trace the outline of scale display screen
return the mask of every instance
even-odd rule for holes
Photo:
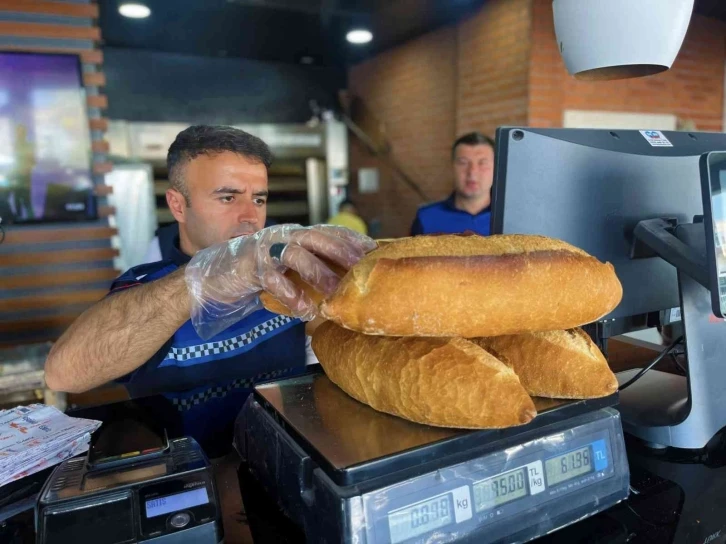
[[[528,491],[526,482],[527,476],[527,467],[520,467],[520,468],[495,476],[473,484],[474,508],[477,513],[509,502],[528,495]]]
[[[552,486],[590,472],[594,470],[593,459],[591,445],[586,446],[551,458],[545,461],[545,471],[548,486]]]
[[[146,517],[151,518],[177,511],[209,503],[209,499],[206,487],[201,487],[192,490],[163,497],[154,498],[145,502],[146,512]]]
[[[391,544],[396,544],[451,524],[454,520],[454,506],[451,492],[447,493],[405,507],[388,513],[388,520]]]
[[[461,462],[458,457],[452,462],[403,480],[392,477],[386,485],[361,495],[365,524],[356,523],[356,518],[347,518],[348,527],[361,527],[347,534],[345,541],[398,544],[463,540],[474,542],[527,542],[548,532],[608,508],[628,496],[629,472],[619,413],[609,407],[563,418],[561,422],[545,426],[542,433],[527,435],[532,438],[517,441],[517,435],[497,446],[489,442],[491,435],[484,434],[476,441],[461,443],[466,447],[473,446],[470,455]],[[357,516],[358,505],[352,501],[348,510],[352,516]],[[478,449],[485,443],[489,449],[485,451]],[[432,458],[427,450],[425,459]]]

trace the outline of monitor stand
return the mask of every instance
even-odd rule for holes
[[[702,285],[704,277],[690,269],[702,282],[696,281],[669,258],[656,249],[659,254],[677,266],[688,373],[687,377],[651,370],[640,379],[620,393],[620,410],[625,431],[647,442],[654,447],[672,447],[690,449],[702,449],[726,424],[726,323],[712,314],[710,291]],[[674,237],[705,262],[705,235],[702,222],[677,226]],[[619,383],[626,383],[639,369],[618,374]]]

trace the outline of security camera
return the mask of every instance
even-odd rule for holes
[[[554,23],[558,46],[568,71],[578,79],[591,80],[606,80],[639,77],[663,72],[671,67],[681,47],[692,15],[694,0],[553,0]]]

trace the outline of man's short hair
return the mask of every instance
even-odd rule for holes
[[[183,168],[188,162],[201,155],[211,156],[225,152],[232,152],[264,165],[268,170],[272,162],[272,154],[267,144],[259,138],[241,130],[227,126],[195,125],[180,132],[168,150],[167,160],[168,174],[171,187],[178,191],[184,196],[187,206],[190,206],[190,196],[188,187],[183,174]]]
[[[471,146],[480,145],[489,145],[495,151],[495,143],[493,139],[480,132],[471,132],[459,137],[453,144],[451,153],[452,161],[455,157],[456,148],[460,145],[467,145]]]

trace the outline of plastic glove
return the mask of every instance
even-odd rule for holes
[[[366,253],[376,247],[376,243],[370,238],[343,227],[324,225],[305,227],[298,225],[276,225],[246,236],[241,236],[198,252],[186,267],[185,277],[191,299],[191,320],[201,339],[209,339],[263,306],[258,299],[260,291],[267,291],[292,310],[293,314],[303,320],[312,320],[317,314],[317,306],[283,274],[288,267],[296,270],[305,281],[327,296],[337,288],[339,277],[325,265],[318,256],[349,269]]]

